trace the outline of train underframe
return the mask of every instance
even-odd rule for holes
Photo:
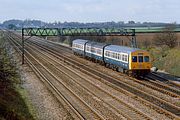
[[[134,77],[138,77],[137,78],[141,77],[141,78],[145,76],[150,73],[150,69],[142,69],[138,70],[137,69],[133,70],[129,70],[128,73],[128,74]]]

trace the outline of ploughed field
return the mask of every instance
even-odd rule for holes
[[[25,58],[26,64],[29,64],[32,69],[47,86],[54,96],[61,102],[63,101],[63,104],[69,113],[75,119],[135,119],[133,120],[141,119],[139,120],[148,119],[155,119],[159,120],[166,119],[179,119],[180,115],[180,101],[179,103],[180,95],[180,91],[178,86],[171,86],[164,82],[155,81],[151,80],[145,81],[136,79],[112,70],[103,66],[99,65],[98,63],[94,63],[78,56],[73,55],[70,47],[65,47],[48,41],[37,37],[33,37],[25,42]],[[6,36],[9,41],[11,45],[13,45],[17,52],[21,52],[19,48],[21,48],[20,41],[21,36],[14,34],[9,35],[7,32]]]

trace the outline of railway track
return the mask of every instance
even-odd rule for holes
[[[158,87],[158,88],[161,88],[166,90],[172,92],[170,93],[171,95],[170,96],[172,96],[172,97],[178,97],[180,95],[180,90],[174,87],[172,87],[162,83],[163,83],[157,80],[152,80],[152,78],[150,77],[148,77],[144,79],[148,80],[147,82],[150,84],[151,84]],[[168,93],[167,93],[168,94]],[[172,94],[171,93],[172,93]]]
[[[46,55],[46,59],[47,61],[51,61],[51,63],[48,64],[50,64],[57,70],[61,72],[67,76],[72,80],[78,84],[80,86],[85,89],[94,96],[95,96],[95,98],[106,103],[110,107],[114,109],[119,113],[123,115],[125,118],[132,119],[152,119],[145,114],[144,115],[142,110],[141,112],[137,110],[133,107],[129,105],[110,93],[108,90],[101,88],[101,86],[97,86],[97,85],[93,83],[92,79],[87,79],[86,77],[82,76],[82,73],[77,74],[78,71],[75,70],[71,67],[67,67],[64,63],[57,60],[54,60],[53,56],[49,57],[50,56]],[[51,54],[51,52],[47,53],[50,54]],[[35,47],[36,51],[38,51]],[[109,103],[111,100],[111,104]],[[52,61],[53,61],[55,62],[52,63]],[[72,78],[75,77],[76,79]],[[102,97],[99,97],[100,96]],[[113,103],[115,104],[112,104]],[[132,114],[129,114],[130,113]]]
[[[177,89],[178,91],[180,89],[180,85],[169,80],[159,75],[157,74],[159,73],[153,72],[151,74],[146,77],[150,78],[154,80],[157,80],[165,83],[168,84],[168,85],[173,87]]]
[[[132,107],[128,105],[124,102],[121,101],[116,98],[116,102],[114,99],[114,102],[118,103],[117,102],[117,100],[120,104],[117,104],[113,106],[113,107],[112,106],[111,104],[107,104],[116,110],[117,111],[121,113],[121,114],[123,113],[124,116],[129,119],[148,119],[150,120],[151,118],[145,115],[141,112],[140,112]],[[62,64],[60,64],[64,66],[63,67],[62,66],[60,70],[59,67],[56,67],[59,62],[57,62],[53,64],[52,61],[54,61],[52,58],[53,57],[47,57],[49,56],[47,55],[45,56],[48,58],[44,58],[44,60],[48,61],[46,62],[51,61],[49,64],[52,66],[53,65],[56,71],[57,70],[58,70],[69,76],[72,80],[73,79],[73,81],[77,81],[78,80],[74,79],[68,74],[67,74],[70,70],[71,72],[69,73],[73,73],[73,70],[72,70],[68,68],[67,72],[63,72],[64,70],[61,69],[67,68],[67,67]],[[102,98],[98,98],[98,96],[94,94],[97,94],[97,90],[92,94],[97,97],[95,98],[98,99],[96,98],[100,99],[102,102],[103,100]],[[109,93],[106,95],[109,99],[109,96],[112,96],[112,100],[111,101],[113,102],[113,98],[115,98],[115,96],[113,96]],[[81,86],[85,89],[87,89],[87,86],[90,86],[88,85],[83,87],[81,82],[79,82],[78,85]],[[33,49],[34,50],[36,50],[36,53],[38,51],[37,48],[33,47],[31,48],[29,48],[31,49],[27,51],[29,51]],[[103,92],[105,93],[99,86],[99,91],[100,89],[103,94]],[[80,75],[81,74],[77,75],[82,78]],[[93,88],[96,89],[97,89],[97,85],[96,87]],[[38,58],[40,57],[38,53]],[[91,90],[89,90],[87,91],[91,92]],[[47,62],[46,65],[47,66],[48,63]],[[106,103],[110,101],[108,99],[108,101]],[[123,105],[120,105],[121,103]],[[105,117],[108,118],[108,116]],[[91,85],[92,87],[92,82]],[[31,52],[33,52],[32,50]],[[41,59],[40,61],[42,61]],[[74,76],[73,74],[72,76]],[[84,77],[83,79],[85,79]],[[86,83],[85,81],[84,83]],[[121,112],[122,110],[123,112]],[[55,64],[57,65],[54,65]],[[118,107],[120,108],[117,108]],[[130,113],[132,114],[129,114]]]
[[[135,92],[140,92],[141,94],[143,93],[144,96],[141,96],[141,95],[136,93],[137,97],[138,96],[151,102],[153,102],[149,100],[153,98],[153,96],[149,96],[145,93],[144,93],[135,88],[132,88],[132,86],[128,86],[127,84],[123,83],[120,82],[115,80],[115,78],[111,78],[109,75],[109,77],[103,74],[96,71],[93,71],[90,69],[87,70],[90,71],[89,73],[86,71],[88,74],[94,75],[95,78],[104,79],[106,79],[106,83],[107,81],[111,83],[115,86],[117,87],[118,85],[118,90],[120,86],[121,87],[130,92],[134,94],[135,94]],[[160,105],[163,105],[162,103],[164,103],[164,105],[162,108],[167,109],[168,107],[168,111],[174,113],[178,112],[176,111],[171,110],[174,108],[172,107],[177,108],[175,107],[170,105],[171,106],[167,106],[170,104],[168,102],[167,104],[164,100],[163,102],[159,99],[158,98],[154,99],[158,101],[155,101],[160,103]],[[88,69],[83,65],[79,64],[74,61],[70,60],[67,58],[63,56],[63,61],[65,61],[69,64],[72,64],[73,62],[73,66],[78,65],[75,67],[80,66],[85,68],[83,69]],[[153,108],[155,108],[166,114],[170,115],[172,118],[175,117],[175,116],[170,113],[169,113],[166,111],[156,107]],[[80,71],[83,71],[82,68],[78,68],[82,70]],[[54,53],[53,52],[53,51],[50,50],[50,52]],[[113,81],[111,80],[109,79],[113,79]],[[158,104],[153,103],[156,105]],[[43,48],[44,50],[46,49],[44,48]],[[161,107],[161,106],[157,105],[160,107]],[[175,114],[178,115],[180,114]],[[128,88],[125,88],[126,87]]]
[[[147,87],[152,88],[158,91],[166,94],[170,96],[175,97],[179,95],[180,95],[180,94],[179,90],[180,86],[178,84],[171,82],[172,81],[163,80],[165,84],[161,83],[157,81],[157,82],[153,79],[151,78],[147,80],[149,81],[143,82],[145,81],[140,81],[136,79],[133,78],[133,79],[129,77],[130,79],[141,84],[146,86]],[[63,46],[61,47],[65,49],[61,49],[66,53],[72,52],[71,51],[71,49],[69,47]],[[57,47],[57,45],[52,46],[55,47]],[[160,77],[160,79],[165,79],[161,77]],[[120,74],[123,76],[124,76],[124,74]],[[68,49],[65,51],[63,50]],[[168,84],[170,85],[165,85]],[[158,89],[161,88],[163,89]],[[46,45],[45,43],[44,45]],[[178,89],[176,89],[177,87]],[[176,94],[178,95],[175,95]]]
[[[56,98],[61,98],[70,108],[72,113],[73,110],[76,119],[106,119],[103,117],[98,113],[83,100],[75,94],[72,90],[68,89],[65,85],[61,84],[62,85],[58,84],[59,85],[58,87],[51,81],[57,81],[58,78],[54,75],[53,75],[51,71],[50,71],[41,63],[30,53],[27,51],[26,50],[26,55],[25,57],[27,61],[27,62],[32,68],[37,75],[42,78],[42,80],[48,87],[51,91],[52,92],[56,95]],[[21,51],[17,46],[18,43],[13,43],[16,41],[11,42],[14,47],[15,47],[18,52],[22,52]],[[20,46],[19,44],[18,46]],[[53,80],[54,79],[56,80]],[[60,89],[61,88],[61,91]],[[62,92],[63,91],[65,92]],[[67,94],[64,94],[65,93]],[[83,113],[85,114],[82,114]]]
[[[97,71],[93,71],[93,70],[89,68],[85,68],[92,73],[97,74],[95,75],[100,74],[97,76],[101,76],[100,77],[107,80],[108,81],[115,84],[115,85],[119,85],[118,86],[123,88],[137,95],[138,96],[142,97],[142,98],[154,103],[156,105],[164,109],[168,110],[173,113],[178,115],[179,108],[166,102],[167,101],[160,100],[159,98],[155,97],[154,98],[151,94],[150,96],[143,92],[141,92],[140,91],[134,88],[132,90],[131,86],[129,86],[123,83],[118,82],[120,81],[114,80],[116,81],[112,80],[115,79],[105,75],[101,75],[103,74]],[[80,65],[78,64],[80,63],[75,63],[79,65],[78,66],[85,67],[84,65]],[[72,62],[75,62],[71,60],[69,60]],[[52,53],[54,52],[50,50]],[[158,100],[156,101],[153,100]],[[41,47],[43,47],[42,45]],[[57,52],[56,54],[58,54]],[[90,74],[92,75],[94,74]],[[139,91],[140,93],[139,95]],[[108,80],[107,79],[108,77]],[[128,90],[127,89],[128,87]]]
[[[72,52],[71,48],[66,46],[54,44],[52,44],[51,41],[49,45],[51,46],[51,49],[54,48],[54,50],[58,51],[59,50],[64,50],[62,51],[68,54]],[[179,90],[180,86],[180,85],[177,84],[170,81],[164,80],[165,79],[163,78],[160,76],[159,75],[160,79],[163,79],[163,80],[160,81],[166,81],[164,83],[169,85],[167,86],[172,86],[172,88],[175,87],[177,87]],[[42,44],[46,46],[48,43],[46,43],[50,41],[45,40],[48,41],[43,43],[44,40],[43,39],[39,41],[39,39],[35,38],[34,39],[42,43],[39,44]],[[174,92],[175,92],[175,90],[171,90]],[[55,48],[59,47],[58,48],[58,49]],[[121,75],[124,76],[124,74]]]

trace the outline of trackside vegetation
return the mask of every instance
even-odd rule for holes
[[[166,46],[167,47],[163,46],[165,47],[153,47],[149,49],[150,53],[151,53],[153,66],[155,66],[159,69],[166,72],[170,73],[172,75],[180,76],[180,49],[179,47],[171,48],[170,48]]]
[[[17,72],[16,68],[10,61],[10,59],[7,54],[7,51],[5,51],[3,39],[4,38],[0,37],[0,119],[3,120],[33,120],[35,119],[35,115],[32,108],[33,108],[27,98],[27,94],[25,90],[22,88],[21,84],[22,82],[18,73]]]

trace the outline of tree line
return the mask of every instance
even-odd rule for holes
[[[45,22],[38,20],[30,20],[26,19],[28,20],[9,20],[5,21],[1,24],[0,25],[1,28],[14,29],[21,29],[23,27],[38,27],[55,28],[113,28],[132,27],[163,27],[169,24],[167,23],[163,23],[145,22],[140,23],[142,22],[129,21],[125,23],[124,21],[114,22],[115,21],[107,22],[95,22],[89,23],[71,22],[58,22],[56,21],[51,23]],[[179,27],[180,27],[180,25],[176,25]]]

